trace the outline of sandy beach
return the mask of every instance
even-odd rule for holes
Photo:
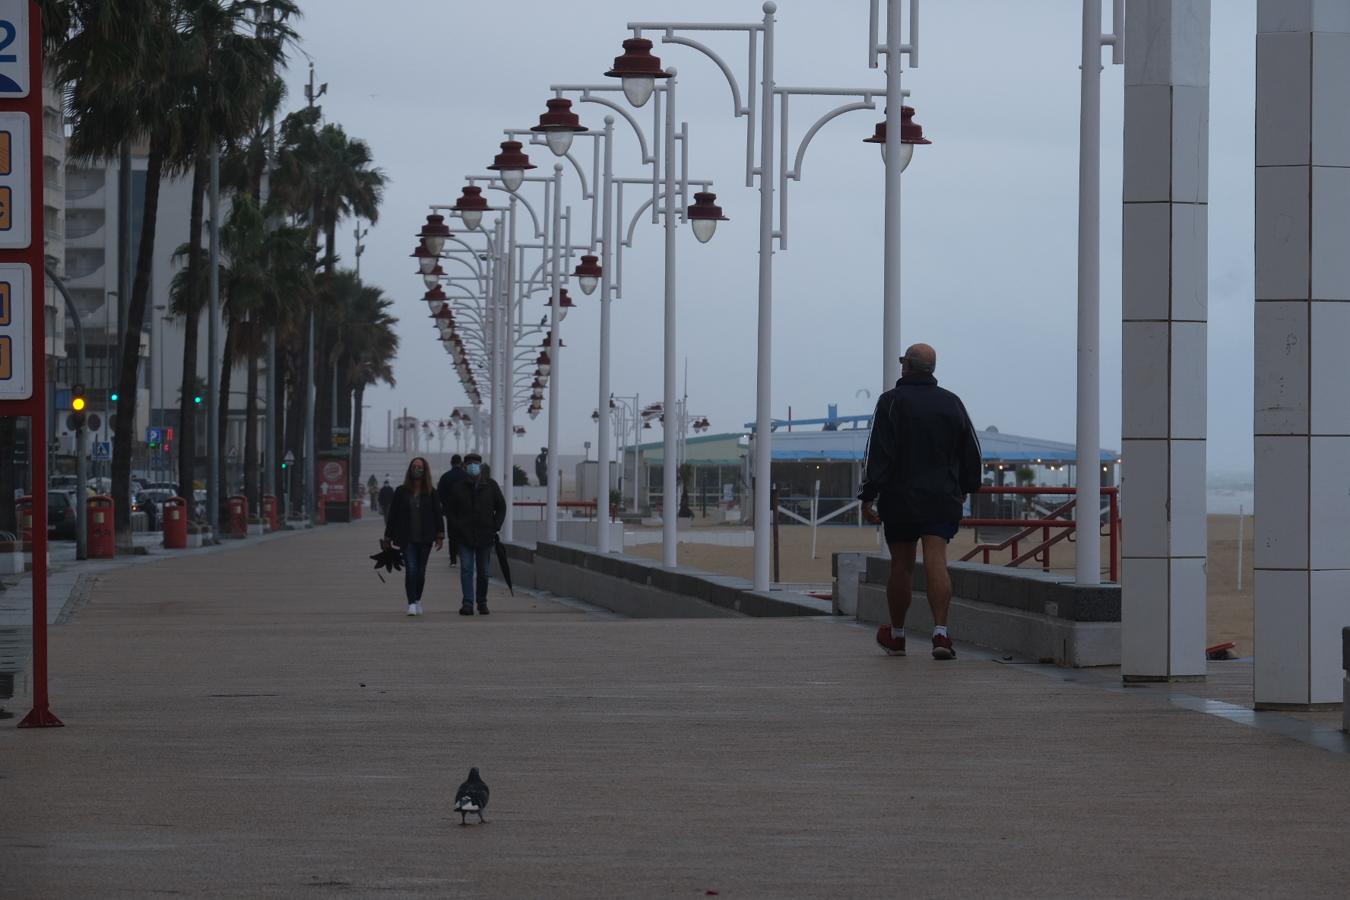
[[[1253,524],[1251,515],[1245,517],[1242,578],[1240,591],[1238,585],[1238,516],[1213,514],[1208,517],[1208,643],[1236,640],[1238,656],[1250,656],[1253,623],[1252,590]],[[811,555],[811,532],[807,526],[780,526],[780,582],[824,586],[831,582],[831,553],[882,550],[876,527],[826,526],[817,529],[815,559]],[[753,573],[752,548],[680,543],[679,563],[711,572],[751,578]],[[1072,571],[1076,562],[1072,543],[1065,541],[1054,546],[1051,552],[1051,569],[1057,571]],[[956,560],[975,546],[973,530],[964,528],[951,545],[950,559]],[[627,553],[651,559],[660,559],[661,544],[646,544],[628,548]],[[1007,552],[991,557],[991,562],[1008,562],[1009,556]],[[731,530],[731,526],[707,526],[709,530]],[[1101,558],[1104,566],[1108,557],[1104,541]]]

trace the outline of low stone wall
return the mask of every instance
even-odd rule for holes
[[[1073,667],[1120,665],[1120,588],[1116,583],[1083,588],[1073,583],[1073,575],[955,562],[948,565],[954,587],[950,623],[955,637],[1011,655]],[[835,574],[834,601],[837,611],[865,622],[882,623],[890,621],[885,591],[891,561],[884,553],[834,554],[833,569]],[[933,625],[925,591],[926,576],[920,563],[914,574],[914,598],[907,615],[906,627],[928,634]]]
[[[617,554],[598,554],[591,547],[575,544],[542,542],[532,547],[514,543],[506,545],[514,584],[584,601],[633,618],[666,618],[748,616],[772,617],[832,614],[831,603],[788,591],[756,592],[748,580],[681,567],[669,569],[654,561]]]

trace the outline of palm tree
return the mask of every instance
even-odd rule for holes
[[[186,8],[189,40],[201,62],[188,86],[197,115],[190,124],[193,147],[193,176],[187,260],[186,290],[180,301],[184,324],[183,388],[180,392],[180,421],[187,422],[194,413],[186,385],[197,370],[200,315],[206,301],[208,273],[203,265],[203,211],[211,147],[223,143],[230,145],[257,134],[281,100],[278,69],[284,63],[286,45],[297,37],[288,23],[300,14],[293,0],[177,0]],[[195,481],[196,429],[184,428],[179,448],[179,482],[185,486]],[[224,357],[228,357],[230,347],[227,335]]]
[[[282,126],[282,147],[278,155],[278,194],[293,212],[308,223],[315,246],[324,237],[324,273],[315,309],[316,346],[329,348],[327,359],[316,358],[316,408],[313,413],[317,449],[329,447],[331,428],[339,418],[331,403],[334,372],[337,363],[339,334],[328,320],[335,302],[330,282],[336,274],[336,228],[343,218],[353,215],[375,222],[387,179],[381,170],[372,167],[371,148],[362,140],[349,137],[339,124],[319,125],[318,108],[306,108],[290,115]]]
[[[352,454],[349,489],[354,490],[360,471],[361,408],[365,388],[382,381],[393,384],[392,362],[397,352],[398,340],[393,328],[397,320],[388,313],[393,304],[379,288],[363,284],[351,271],[340,271],[330,282],[333,302],[329,309],[329,326],[337,338],[332,362],[340,380],[338,385],[342,406],[351,413]]]

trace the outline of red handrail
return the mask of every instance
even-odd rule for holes
[[[1075,520],[1066,518],[1028,519],[970,518],[961,519],[961,526],[1012,527],[1021,529],[1018,533],[997,544],[980,544],[964,555],[962,562],[981,554],[987,564],[991,553],[1010,548],[1013,557],[1008,566],[1015,567],[1030,559],[1040,559],[1044,569],[1049,570],[1050,547],[1066,539],[1072,540]],[[1120,520],[1118,500],[1119,487],[1102,487],[1099,492],[1108,498],[1108,515],[1105,535],[1108,539],[1108,565],[1109,579],[1114,582],[1119,580],[1119,546]],[[985,486],[978,491],[982,494],[1039,495],[1075,496],[1077,492],[1075,487]],[[1043,530],[1042,541],[1025,553],[1018,553],[1018,545],[1038,528]],[[1067,512],[1076,505],[1076,499],[1052,510],[1052,517]],[[1049,530],[1053,528],[1066,530],[1052,537]]]

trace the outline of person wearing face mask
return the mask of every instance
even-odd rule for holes
[[[471,453],[464,457],[467,477],[449,484],[446,513],[450,539],[458,548],[462,597],[461,615],[474,615],[475,603],[480,616],[489,614],[487,599],[491,553],[507,512],[505,498],[499,486],[491,477],[479,454]]]
[[[445,538],[442,509],[434,488],[429,465],[423,457],[416,457],[410,462],[403,484],[394,490],[388,510],[383,545],[399,547],[403,552],[408,616],[422,615],[421,599],[425,583],[427,563],[434,543],[435,549],[441,549]]]
[[[456,452],[451,459],[451,467],[441,477],[437,485],[437,494],[443,510],[448,513],[450,506],[450,489],[453,484],[469,477],[465,470],[462,456]],[[449,546],[450,567],[456,567],[458,559],[458,551],[456,543],[451,539]]]

